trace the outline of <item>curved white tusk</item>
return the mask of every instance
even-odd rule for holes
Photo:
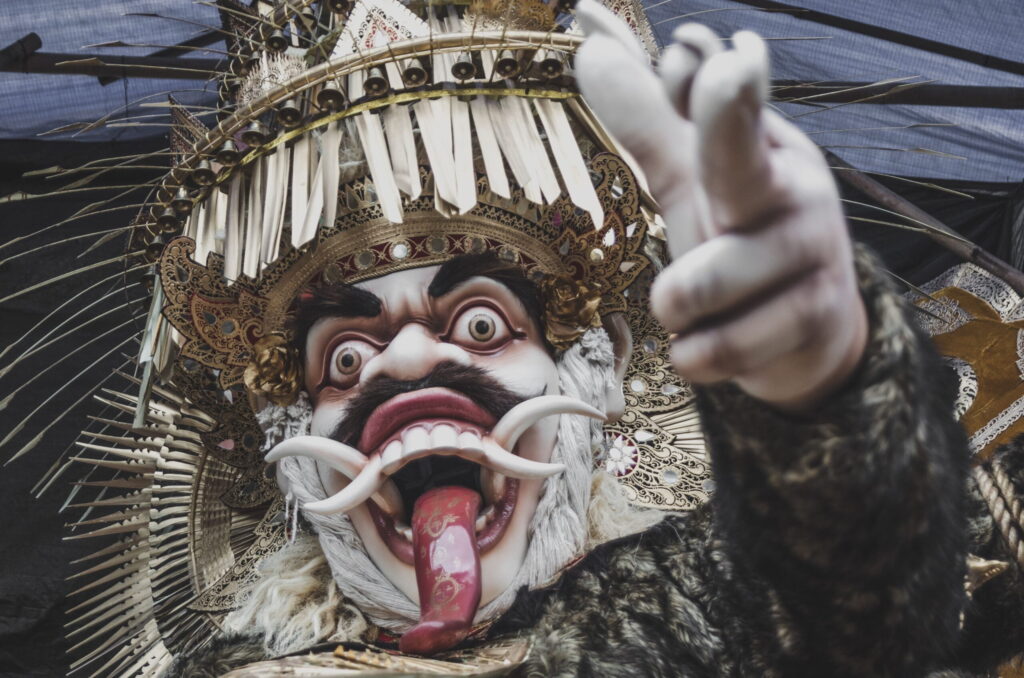
[[[320,501],[303,504],[302,508],[313,513],[325,515],[348,512],[366,501],[379,491],[384,483],[385,478],[381,472],[381,460],[379,455],[370,458],[363,469],[356,478],[343,489],[332,496]]]
[[[351,479],[356,479],[367,464],[367,458],[356,449],[332,439],[313,436],[297,436],[277,444],[266,456],[266,461],[272,462],[288,456],[305,456],[324,463]],[[373,500],[389,515],[401,515],[403,504],[400,493],[393,482],[385,482],[372,496]],[[279,486],[283,476],[278,474]]]
[[[297,436],[278,443],[265,457],[266,462],[274,462],[288,456],[302,456],[321,461],[351,479],[356,478],[367,464],[367,457],[354,448],[329,438],[313,436]]]
[[[544,478],[555,475],[565,470],[565,465],[558,463],[546,463],[527,459],[512,453],[488,439],[484,443],[484,464],[493,469],[507,476],[521,479]]]
[[[404,504],[399,491],[393,481],[389,479],[385,479],[381,484],[377,492],[372,495],[371,499],[386,513],[393,517],[402,516]]]
[[[542,418],[557,414],[578,414],[604,421],[607,417],[601,411],[577,399],[562,395],[545,395],[532,398],[517,405],[506,413],[491,431],[490,436],[497,444],[507,450],[511,450],[522,434]]]

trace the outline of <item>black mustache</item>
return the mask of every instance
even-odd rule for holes
[[[439,363],[427,376],[417,380],[406,381],[383,377],[378,377],[366,384],[345,409],[345,415],[330,437],[345,444],[354,445],[359,439],[365,422],[380,405],[394,397],[406,393],[434,387],[444,387],[463,394],[478,404],[498,420],[513,407],[528,398],[516,394],[498,382],[484,369],[474,366],[461,365],[450,362]]]

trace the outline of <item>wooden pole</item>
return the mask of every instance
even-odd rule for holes
[[[119,78],[136,77],[169,79],[210,80],[221,74],[218,68],[223,63],[216,59],[168,57],[74,54],[35,52],[14,63],[0,63],[0,72],[88,75],[103,78]]]
[[[932,240],[966,260],[984,269],[1005,282],[1020,295],[1024,297],[1024,273],[979,246],[972,243],[937,219],[912,203],[862,172],[853,167],[831,152],[826,152],[826,159],[833,167],[838,169],[837,175],[841,180],[859,190],[883,207],[889,210],[928,227],[925,233]]]

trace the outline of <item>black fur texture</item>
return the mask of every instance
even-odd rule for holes
[[[180,657],[163,673],[163,678],[217,678],[230,671],[248,664],[266,659],[261,636],[229,633],[215,637],[208,643],[185,656]]]

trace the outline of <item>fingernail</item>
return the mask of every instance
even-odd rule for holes
[[[672,36],[673,41],[693,51],[699,59],[705,60],[723,50],[722,42],[712,30],[701,24],[691,22],[683,24],[674,29]]]

